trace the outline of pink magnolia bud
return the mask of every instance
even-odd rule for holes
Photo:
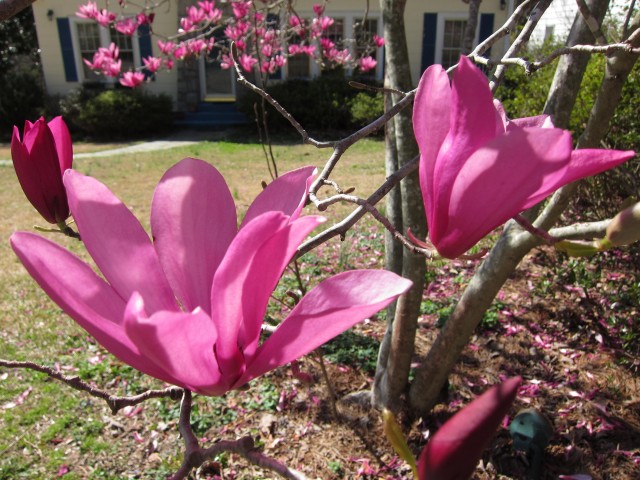
[[[27,121],[24,126],[23,139],[21,140],[18,128],[14,126],[11,144],[11,150],[14,167],[23,191],[31,203],[47,222],[54,224],[63,223],[69,216],[69,209],[66,192],[62,179],[63,172],[72,167],[72,147],[71,138],[67,127],[61,117],[56,117],[48,123],[42,117],[34,123]]]
[[[497,427],[507,413],[517,394],[521,381],[521,377],[515,377],[491,388],[460,411],[445,423],[429,441],[420,456],[418,466],[419,480],[462,480],[470,477],[473,472],[480,457],[493,435]]]
[[[630,244],[640,240],[640,201],[632,206],[627,208],[616,215],[607,227],[606,234],[606,240],[613,246],[621,246]]]

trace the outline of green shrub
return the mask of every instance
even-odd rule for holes
[[[384,98],[383,93],[379,92],[372,96],[370,93],[360,92],[350,101],[350,111],[352,120],[355,125],[359,127],[365,126],[380,116],[384,113]]]
[[[309,80],[292,79],[268,87],[267,92],[274,98],[312,135],[335,131],[347,131],[362,126],[365,118],[376,118],[382,108],[375,106],[375,100],[369,100],[364,97],[375,99],[375,93],[365,92],[351,87],[344,75],[334,73]],[[272,107],[268,106],[268,124],[272,132],[291,129],[289,122]],[[246,94],[239,99],[237,108],[250,118],[255,118],[254,104],[262,102],[255,94]],[[366,112],[369,107],[376,108],[375,112]]]
[[[0,74],[0,138],[7,140],[11,136],[13,125],[17,125],[21,131],[26,120],[34,121],[43,113],[44,95],[40,72],[37,67],[18,64],[12,67],[7,71]]]
[[[62,101],[61,108],[63,114],[75,129],[96,139],[131,138],[158,134],[169,129],[173,121],[172,100],[168,95],[154,95],[141,90],[117,89],[98,91],[88,88],[83,88],[72,93]]]

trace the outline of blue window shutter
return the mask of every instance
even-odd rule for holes
[[[137,31],[138,35],[138,40],[140,57],[141,65],[145,65],[142,61],[143,58],[149,57],[153,56],[152,44],[151,39],[151,34],[149,25],[145,24],[139,26]],[[155,79],[155,75],[153,75],[146,69],[144,69],[145,78],[152,77],[152,79]]]
[[[479,39],[479,43],[485,40],[493,33],[494,23],[494,13],[484,13],[480,15]],[[484,53],[484,57],[490,57],[491,53],[491,48]]]
[[[69,19],[60,17],[61,18],[57,18],[57,24],[61,50],[65,74],[65,78],[67,82],[78,82],[78,75],[76,67],[70,24]]]
[[[423,72],[426,68],[435,63],[435,52],[437,28],[437,13],[424,13],[423,32],[423,39],[422,52],[421,71]]]

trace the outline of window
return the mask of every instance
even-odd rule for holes
[[[442,47],[442,58],[441,65],[446,69],[457,63],[462,49],[467,20],[444,20],[444,27]]]
[[[89,68],[83,60],[87,60],[91,62],[94,54],[101,45],[99,27],[98,23],[77,23],[77,33],[79,48],[79,53],[85,80],[98,80],[98,74]]]
[[[135,36],[130,36],[124,35],[112,28],[107,29],[98,25],[97,23],[74,19],[73,23],[75,27],[74,31],[76,48],[73,49],[77,54],[76,64],[79,66],[79,71],[83,72],[82,81],[113,81],[113,79],[104,76],[95,72],[88,67],[83,60],[85,59],[91,62],[96,51],[101,47],[108,47],[112,42],[119,47],[119,57],[122,62],[121,72],[123,72],[134,69],[136,65],[140,65],[138,46],[138,42],[133,40]]]
[[[365,20],[361,18],[355,20],[353,29],[355,42],[354,50],[355,58],[358,58],[369,55],[373,58],[380,64],[381,61],[379,53],[382,50],[372,45],[372,41],[373,35],[379,35],[378,28],[378,18],[368,18]],[[364,73],[359,72],[360,76],[372,77],[372,78],[376,76],[376,68],[375,68]]]

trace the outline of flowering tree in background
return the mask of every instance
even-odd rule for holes
[[[235,205],[224,180],[216,169],[196,159],[185,159],[167,171],[155,192],[151,210],[152,241],[122,202],[99,182],[71,169],[69,137],[60,119],[28,123],[22,136],[16,127],[12,143],[13,162],[26,195],[47,221],[57,224],[62,232],[80,238],[105,279],[72,254],[41,236],[23,232],[12,235],[12,245],[23,264],[50,297],[109,351],[136,369],[178,387],[120,398],[48,368],[28,362],[0,361],[2,366],[36,369],[107,401],[114,411],[158,396],[183,397],[179,429],[185,441],[184,462],[173,478],[185,478],[191,470],[223,450],[237,453],[288,478],[303,478],[301,474],[257,452],[250,438],[202,447],[190,428],[191,394],[222,395],[275,368],[290,362],[402,296],[392,313],[379,361],[372,399],[376,405],[420,415],[430,411],[458,356],[496,294],[523,257],[535,246],[545,243],[581,256],[638,241],[640,225],[638,204],[603,222],[552,228],[576,189],[572,182],[613,167],[633,157],[635,152],[598,149],[628,74],[640,53],[640,16],[630,9],[621,43],[605,44],[599,29],[608,1],[578,1],[581,9],[566,47],[536,62],[517,57],[550,0],[525,0],[501,28],[446,72],[438,65],[426,70],[417,89],[399,88],[397,67],[401,66],[406,39],[387,36],[386,114],[336,143],[314,140],[277,102],[243,75],[254,70],[266,77],[283,65],[289,55],[307,54],[322,63],[374,68],[371,56],[354,59],[347,48],[333,44],[323,35],[332,21],[320,3],[311,22],[298,17],[290,2],[231,1],[232,15],[227,18],[214,2],[204,1],[186,10],[178,37],[158,40],[163,56],[144,58],[147,73],[173,67],[173,62],[219,49],[221,65],[238,70],[239,80],[286,116],[308,144],[333,150],[328,162],[317,176],[309,166],[278,177],[257,197],[237,229]],[[259,340],[268,298],[289,261],[350,229],[366,212],[382,223],[404,250],[398,272],[355,271],[336,274],[307,294],[265,342]],[[516,377],[490,390],[445,424],[424,448],[417,465],[390,415],[386,415],[385,428],[393,446],[411,465],[419,478],[460,478],[470,475],[485,444],[515,399],[520,381]],[[507,222],[492,250],[468,256],[483,262],[410,383],[409,369],[425,267],[424,257],[460,258],[489,232]],[[384,183],[366,200],[346,192],[329,177],[348,147],[388,123],[387,148],[395,160]],[[562,56],[544,115],[510,120],[493,95],[508,65],[516,65],[533,72],[558,56]],[[563,116],[574,100],[582,71],[572,61],[582,52],[608,54],[607,70],[591,116],[575,150]],[[144,8],[133,20],[88,2],[78,13],[130,36],[141,25],[153,26],[153,12]],[[96,52],[90,66],[133,88],[146,79],[143,71],[121,72],[116,45]],[[358,205],[356,210],[342,221],[305,240],[322,218],[299,214],[307,201],[322,211],[339,201]],[[482,55],[525,17],[524,25],[503,58],[495,63]],[[385,218],[375,205],[393,190],[400,191],[400,222]],[[387,26],[400,19],[406,1],[381,1]],[[216,28],[236,43],[234,49],[216,39]],[[407,139],[408,109],[413,102],[413,135]],[[318,192],[326,184],[335,187],[336,193],[321,198]],[[473,62],[491,69],[489,83]],[[371,36],[372,48],[383,46],[383,39]],[[78,228],[77,234],[66,221],[70,213]],[[412,226],[426,219],[429,231]],[[471,2],[470,15],[477,15],[477,2]],[[274,8],[284,8],[274,22]],[[592,37],[599,45],[583,45]]]
[[[383,38],[356,27],[358,38],[336,43],[329,37],[329,30],[335,20],[325,14],[327,0],[313,6],[315,17],[311,19],[302,18],[295,10],[295,2],[270,0],[259,2],[236,0],[226,3],[204,0],[186,8],[185,15],[180,18],[180,27],[177,33],[169,38],[157,38],[157,45],[163,57],[148,56],[142,59],[144,67],[122,73],[117,47],[113,44],[108,48],[101,48],[95,53],[92,62],[85,59],[85,63],[94,70],[110,77],[119,77],[122,85],[133,88],[143,83],[147,75],[155,73],[163,68],[171,71],[175,62],[206,54],[210,61],[218,62],[223,69],[233,68],[233,61],[230,56],[231,41],[237,50],[237,62],[245,73],[259,72],[263,85],[269,76],[285,65],[289,57],[297,55],[307,55],[325,68],[342,67],[359,69],[362,73],[371,70],[378,64],[370,53],[384,45]],[[111,27],[124,35],[133,36],[140,26],[148,27],[151,34],[156,35],[153,29],[154,11],[169,0],[165,0],[150,5],[145,5],[135,17],[122,13],[128,2],[118,2],[121,11],[111,11],[106,8],[99,8],[96,2],[90,1],[80,7],[77,13],[79,17],[94,20],[105,28]],[[356,42],[360,48],[357,55],[347,44]],[[212,51],[216,53],[215,58],[210,58]]]

